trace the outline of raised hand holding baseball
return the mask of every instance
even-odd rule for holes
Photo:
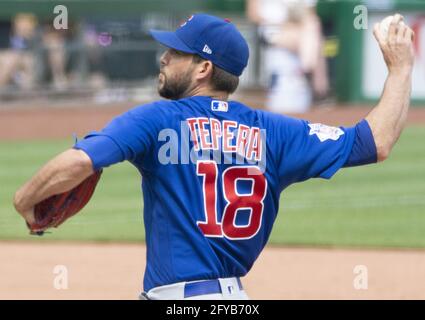
[[[389,16],[380,23],[375,24],[374,29],[374,35],[379,44],[389,71],[390,72],[397,72],[404,71],[411,72],[414,62],[414,52],[413,45],[414,33],[412,29],[404,23],[404,18],[399,14],[395,14],[389,23]]]

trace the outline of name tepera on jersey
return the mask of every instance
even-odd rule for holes
[[[195,151],[206,150],[220,150],[225,153],[235,153],[249,160],[261,161],[262,157],[262,146],[263,142],[260,128],[256,127],[251,127],[241,124],[236,121],[226,120],[221,121],[214,118],[199,117],[186,119],[186,121],[191,133],[191,139],[193,143]]]

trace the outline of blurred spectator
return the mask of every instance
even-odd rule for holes
[[[62,90],[72,87],[77,88],[85,87],[84,88],[98,89],[106,87],[107,80],[103,71],[103,57],[101,37],[93,24],[81,22],[75,23],[69,23],[69,29],[65,30],[57,30],[52,27],[52,24],[46,24],[43,31],[43,45],[45,52],[45,59],[47,63],[47,70],[44,71],[50,76],[55,89]]]
[[[47,54],[47,60],[48,70],[45,70],[50,72],[52,83],[54,88],[58,90],[63,90],[67,88],[69,79],[68,78],[66,70],[67,66],[68,56],[66,49],[66,43],[68,34],[68,30],[56,30],[51,23],[46,23],[43,28],[42,41],[43,47]]]
[[[37,24],[37,20],[35,16],[31,14],[19,14],[13,19],[8,47],[0,51],[0,87],[13,83],[18,85],[23,88],[31,88],[34,84],[35,80],[34,73],[34,56],[32,50],[34,46],[34,42]]]
[[[4,20],[0,21],[0,50],[4,50],[9,48],[10,46],[10,36],[12,32],[12,22],[9,20]]]
[[[89,86],[96,89],[100,89],[106,87],[107,81],[104,71],[104,51],[103,49],[112,43],[112,37],[108,32],[99,32],[96,23],[87,22],[82,25],[82,40],[84,48],[84,67],[85,71],[88,75],[87,79],[86,79]]]
[[[265,71],[270,83],[267,105],[268,109],[275,112],[296,112],[300,113],[308,111],[312,103],[314,96],[321,97],[325,96],[329,88],[325,59],[322,55],[322,40],[321,25],[315,10],[316,0],[248,0],[247,9],[247,14],[250,20],[258,25],[260,37],[264,45],[263,58]]]

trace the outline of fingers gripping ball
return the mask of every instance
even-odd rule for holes
[[[38,235],[43,235],[45,230],[53,227],[56,228],[68,219],[76,214],[88,203],[92,196],[98,183],[102,173],[102,169],[91,175],[76,187],[69,191],[61,194],[55,195],[37,204],[34,209],[35,224],[27,224],[31,234]]]
[[[381,21],[379,25],[381,34],[386,38],[388,37],[389,28],[391,23],[395,17],[396,16],[390,15],[392,16],[388,16]],[[404,21],[402,19],[398,24],[400,25],[404,25]]]

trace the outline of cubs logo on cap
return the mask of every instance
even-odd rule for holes
[[[191,16],[184,22],[179,26],[182,27],[184,26],[193,19],[194,15]]]

